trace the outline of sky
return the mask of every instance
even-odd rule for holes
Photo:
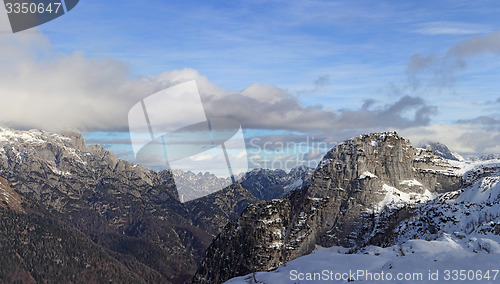
[[[494,1],[289,1],[107,1],[83,0],[65,15],[38,27],[12,34],[5,10],[0,10],[0,96],[2,103],[0,125],[18,129],[40,129],[57,132],[69,128],[81,131],[89,144],[101,144],[120,158],[135,161],[130,139],[127,114],[134,105],[155,92],[192,80],[196,82],[207,117],[227,117],[239,121],[244,132],[250,167],[287,168],[301,164],[312,166],[331,148],[341,141],[363,133],[394,130],[417,146],[430,142],[440,142],[464,156],[500,153],[500,51],[500,4]],[[211,158],[207,155],[205,162],[210,165]]]

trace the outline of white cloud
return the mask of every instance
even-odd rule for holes
[[[109,127],[123,127],[119,120],[125,115],[127,110],[137,99],[138,95],[152,91],[152,84],[144,81],[131,81],[126,78],[129,74],[126,66],[121,62],[109,59],[89,59],[81,52],[76,52],[72,54],[63,54],[54,52],[51,48],[50,43],[44,35],[35,30],[30,32],[13,34],[9,32],[0,33],[0,97],[3,107],[0,113],[0,123],[17,128],[37,128],[57,131],[64,128],[97,129],[105,129]]]

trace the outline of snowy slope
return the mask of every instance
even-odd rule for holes
[[[290,283],[323,283],[328,280],[337,283],[384,283],[389,280],[394,283],[452,283],[456,273],[458,279],[465,277],[465,283],[498,283],[500,279],[500,273],[498,273],[500,255],[498,251],[491,253],[481,251],[476,253],[472,252],[463,244],[446,235],[434,241],[412,240],[406,243],[385,248],[375,247],[369,247],[358,253],[352,254],[342,253],[342,248],[318,248],[311,254],[292,261],[272,272],[261,272],[231,279],[225,283],[267,283],[271,284]],[[489,276],[489,280],[484,278]]]
[[[380,208],[392,203],[401,204],[406,202],[415,209],[415,214],[409,219],[403,221],[392,231],[395,237],[384,247],[369,246],[353,251],[339,247],[325,248],[317,247],[312,254],[301,257],[283,265],[271,272],[260,272],[232,279],[225,283],[320,283],[332,280],[336,283],[358,282],[367,283],[383,283],[391,277],[393,283],[449,283],[453,282],[474,283],[500,283],[500,159],[473,161],[451,161],[457,173],[463,174],[463,184],[460,190],[437,196],[419,196],[427,202],[419,203],[409,202],[409,197],[399,193],[397,200],[391,200],[396,190],[387,186],[387,198]]]

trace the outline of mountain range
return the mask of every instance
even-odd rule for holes
[[[119,159],[99,145],[87,146],[80,133],[74,132],[65,132],[60,135],[39,130],[19,131],[0,127],[0,212],[1,249],[6,250],[0,266],[0,279],[5,282],[12,282],[19,278],[37,282],[99,282],[106,281],[138,283],[183,283],[190,280],[211,241],[230,220],[237,217],[250,204],[259,202],[263,199],[279,196],[292,186],[307,180],[310,172],[303,168],[298,168],[289,173],[278,171],[260,170],[251,171],[249,180],[244,176],[233,186],[191,202],[183,203],[179,201],[171,171],[152,171],[142,166]],[[188,172],[183,175],[201,190],[219,180],[216,176],[208,174],[196,174]]]
[[[236,283],[289,283],[292,270],[308,269],[312,271],[331,266],[330,260],[335,260],[346,269],[353,258],[368,271],[401,271],[417,266],[418,259],[433,259],[426,267],[459,260],[459,254],[474,259],[499,259],[500,210],[499,201],[500,160],[495,156],[465,160],[448,150],[445,145],[436,143],[417,148],[394,132],[375,133],[358,136],[339,144],[328,152],[315,170],[304,167],[297,167],[288,172],[281,170],[255,169],[240,176],[238,182],[222,190],[185,203],[179,199],[171,170],[156,171],[119,159],[99,145],[87,145],[80,133],[70,131],[57,134],[38,130],[20,131],[0,127],[0,282],[38,283],[45,282],[93,283],[100,282],[137,283]],[[180,175],[196,191],[202,192],[224,181],[212,174],[185,172]],[[484,267],[494,269],[490,264],[478,261],[474,268]],[[445,252],[440,256],[435,255],[435,249]]]

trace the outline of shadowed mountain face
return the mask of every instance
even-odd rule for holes
[[[2,283],[93,283],[111,280],[121,283],[142,283],[160,281],[164,278],[159,273],[138,264],[128,267],[119,261],[101,247],[94,243],[89,238],[66,223],[53,217],[48,213],[40,209],[35,212],[29,209],[23,213],[0,208],[0,252],[2,256],[0,260],[0,279]],[[137,270],[130,269],[137,266]]]
[[[61,136],[40,131],[21,132],[4,129],[0,133],[0,175],[8,181],[9,186],[32,203],[47,211],[45,219],[58,219],[81,232],[101,249],[131,271],[144,271],[139,279],[159,279],[165,282],[180,283],[190,278],[205,248],[209,243],[213,235],[193,225],[188,208],[179,202],[171,176],[164,173],[160,174],[143,167],[118,159],[98,145],[86,146],[80,134],[66,133]]]
[[[395,133],[377,133],[357,137],[340,144],[327,153],[314,173],[308,186],[293,192],[287,197],[253,205],[246,209],[239,218],[228,224],[224,230],[212,243],[208,249],[205,258],[194,279],[194,283],[219,283],[233,277],[257,271],[271,270],[286,262],[309,253],[314,249],[315,245],[330,246],[359,247],[369,244],[379,244],[385,240],[385,233],[393,228],[401,221],[412,215],[412,205],[431,200],[435,195],[457,190],[461,183],[461,175],[447,161],[430,151],[413,148],[409,141],[400,137]]]
[[[5,252],[4,267],[16,267],[16,273],[0,274],[0,279],[31,279],[38,282],[52,279],[48,271],[60,266],[68,267],[67,274],[87,274],[89,267],[76,265],[82,261],[78,251],[90,250],[94,253],[87,253],[89,266],[103,259],[110,264],[100,268],[102,273],[79,279],[68,279],[68,282],[97,282],[109,279],[119,282],[183,283],[191,278],[211,241],[231,219],[237,218],[248,205],[260,201],[251,192],[258,192],[252,185],[262,183],[257,177],[246,185],[250,191],[238,184],[199,199],[186,203],[180,203],[171,173],[167,171],[157,172],[119,159],[98,145],[87,146],[80,134],[69,132],[61,135],[35,130],[22,132],[0,127],[0,200],[3,240],[14,245]],[[278,196],[284,192],[287,186],[306,176],[298,173],[296,181],[281,175],[279,179],[273,177],[272,171],[264,178],[278,180],[273,188],[259,188],[267,195]],[[193,180],[194,189],[204,190],[212,184],[219,182],[217,176],[186,173],[186,179]],[[26,234],[35,251],[30,256],[17,241],[19,234]],[[52,236],[51,240],[69,237],[75,241],[63,245],[62,251],[58,242],[44,242],[43,234]],[[25,230],[33,225],[46,229]],[[45,252],[55,250],[55,255],[47,256]],[[7,221],[11,219],[19,220],[17,224]],[[65,245],[74,246],[75,250],[67,249]],[[36,250],[43,246],[47,246],[47,250]],[[18,261],[18,255],[25,261]],[[46,271],[40,275],[39,269]]]

